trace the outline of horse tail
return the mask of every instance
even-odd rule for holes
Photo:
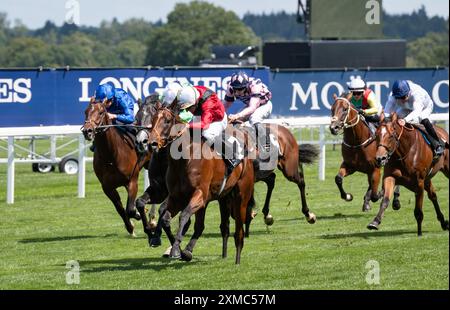
[[[299,147],[299,164],[303,164],[303,163],[307,164],[311,164],[312,163],[317,159],[319,155],[319,151],[318,147],[312,144],[300,144]]]

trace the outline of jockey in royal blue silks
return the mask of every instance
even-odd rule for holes
[[[111,83],[101,84],[97,87],[95,93],[95,102],[101,102],[105,101],[106,110],[109,118],[112,120],[113,124],[131,124],[135,121],[134,108],[135,102],[127,92],[119,88],[115,88]],[[90,149],[93,151],[95,150],[94,142]]]
[[[95,93],[95,101],[102,102],[106,97],[106,109],[108,113],[108,117],[112,120],[116,120],[121,123],[126,124],[130,124],[134,122],[134,106],[135,102],[124,90],[119,88],[114,88],[113,84],[107,83],[98,86]]]

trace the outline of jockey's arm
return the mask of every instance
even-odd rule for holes
[[[133,113],[134,107],[134,102],[130,99],[132,98],[118,98],[118,102],[121,107],[123,111],[122,113],[118,113],[116,119],[121,122],[125,124],[130,124],[134,122],[134,111]]]
[[[385,105],[384,112],[385,117],[390,117],[390,114],[394,112],[395,112],[396,101],[394,97],[390,96],[389,96],[388,100]]]
[[[411,123],[419,124],[421,118],[422,112],[424,109],[424,105],[422,101],[420,100],[414,100],[413,105],[413,111],[411,112],[404,118],[406,122]]]
[[[369,108],[365,109],[364,112],[368,116],[377,114],[379,110],[379,103],[377,102],[375,94],[372,92],[371,92],[367,99],[367,101]]]
[[[223,103],[226,111],[227,110],[231,107],[231,106],[234,101],[228,101],[226,97]]]
[[[259,107],[260,103],[260,99],[257,97],[252,97],[249,102],[248,106],[236,115],[239,119],[245,119],[255,112],[258,107]]]

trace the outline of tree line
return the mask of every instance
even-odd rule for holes
[[[106,67],[151,65],[156,66],[196,66],[201,59],[209,58],[211,45],[261,45],[263,41],[278,40],[295,40],[306,39],[304,25],[297,23],[296,15],[283,12],[268,14],[247,14],[241,19],[233,12],[205,2],[193,1],[189,3],[179,3],[167,17],[166,24],[160,21],[153,23],[140,19],[130,19],[121,23],[115,18],[110,21],[104,21],[97,27],[79,26],[68,24],[57,26],[48,20],[42,28],[34,30],[29,29],[18,20],[12,27],[5,13],[0,13],[0,67],[63,67],[67,65],[79,67]],[[390,15],[383,11],[383,33],[386,38],[402,38],[407,40],[407,66],[420,67],[440,65],[448,66],[448,43],[449,21],[439,16],[429,17],[423,7],[411,15]]]

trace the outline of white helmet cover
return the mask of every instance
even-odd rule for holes
[[[172,104],[174,100],[178,97],[179,94],[182,89],[182,87],[178,82],[173,82],[168,84],[167,85],[163,91],[162,96],[162,100],[161,100],[163,105],[168,105]]]
[[[197,89],[191,85],[190,85],[183,87],[179,94],[178,103],[179,103],[180,109],[185,109],[195,104],[199,97],[199,93]]]
[[[364,81],[362,79],[358,78],[353,78],[348,84],[348,89],[351,91],[364,91],[366,85]]]

